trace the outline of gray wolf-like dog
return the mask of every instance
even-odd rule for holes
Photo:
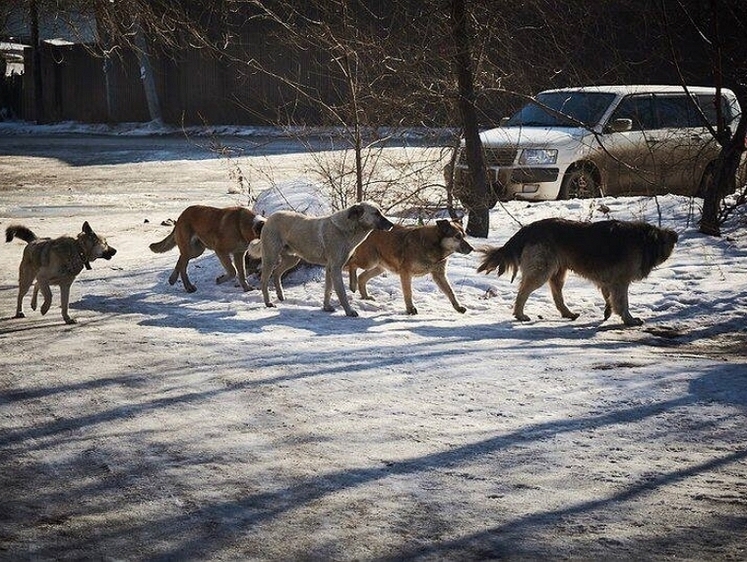
[[[271,277],[274,281],[277,297],[280,301],[284,300],[281,278],[284,273],[293,267],[302,259],[307,262],[326,266],[323,310],[331,312],[335,309],[330,304],[332,286],[347,316],[359,316],[349,303],[342,277],[342,270],[357,246],[374,230],[389,230],[394,226],[373,203],[362,202],[327,216],[312,217],[291,211],[277,211],[267,218],[260,237],[262,262],[261,285],[266,307],[274,306],[270,301],[268,287]]]
[[[399,275],[408,314],[418,314],[412,298],[412,278],[430,273],[436,284],[458,312],[463,313],[467,310],[458,301],[446,276],[448,258],[455,252],[468,255],[474,249],[466,240],[463,228],[459,222],[439,219],[436,223],[424,226],[412,227],[397,225],[390,231],[373,231],[356,249],[348,263],[350,288],[354,293],[358,288],[363,299],[373,299],[368,294],[366,285],[369,280],[387,270],[391,271]],[[357,276],[357,268],[364,270]]]
[[[244,256],[251,241],[259,237],[263,225],[264,219],[246,208],[240,207],[217,208],[207,206],[195,205],[187,208],[180,214],[172,231],[166,238],[149,246],[154,253],[164,253],[178,246],[180,254],[176,265],[169,279],[169,284],[174,285],[180,275],[186,292],[195,292],[197,287],[190,282],[187,272],[187,266],[190,259],[200,256],[206,248],[214,251],[226,272],[215,280],[219,284],[235,278],[238,270],[238,279],[245,292],[251,289],[246,280]]]
[[[653,268],[661,264],[670,256],[679,236],[671,229],[662,229],[644,222],[628,222],[613,220],[594,222],[579,222],[556,218],[551,218],[535,222],[521,228],[502,248],[483,248],[485,258],[477,270],[488,273],[497,268],[499,276],[507,270],[513,270],[512,281],[521,269],[521,279],[514,307],[514,316],[522,322],[530,319],[524,313],[524,306],[530,294],[548,281],[555,304],[562,316],[574,320],[579,315],[570,311],[564,303],[562,291],[567,271],[571,270],[594,283],[600,288],[605,301],[604,320],[608,319],[613,311],[619,315],[627,326],[641,325],[642,321],[629,313],[628,290],[631,282],[646,278]]]
[[[118,252],[101,236],[97,235],[86,220],[76,238],[66,236],[54,239],[40,238],[25,226],[13,225],[6,228],[6,243],[18,238],[26,242],[19,270],[19,290],[15,318],[24,318],[23,300],[32,284],[36,281],[31,302],[31,309],[36,310],[38,291],[45,297],[40,310],[42,315],[47,313],[51,305],[52,294],[50,286],[57,284],[60,288],[61,308],[63,320],[68,324],[77,323],[68,313],[70,288],[77,276],[84,268],[91,270],[90,263],[99,258],[109,260]]]

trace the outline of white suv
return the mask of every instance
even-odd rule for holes
[[[698,195],[708,178],[720,149],[706,123],[715,128],[717,120],[716,88],[707,87],[652,86],[600,86],[550,90],[542,92],[497,128],[484,131],[481,136],[490,185],[495,199],[549,200],[606,195],[658,194],[667,193]],[[720,107],[725,122],[733,132],[741,110],[732,90],[722,89]],[[469,177],[463,143],[453,166],[454,189],[457,194]],[[452,173],[451,167],[447,167],[446,174]]]

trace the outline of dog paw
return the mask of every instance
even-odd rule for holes
[[[24,313],[22,312],[17,312],[13,318],[16,319],[21,319],[26,317]]]
[[[71,317],[65,317],[64,320],[66,324],[70,325],[77,324],[77,320]]]
[[[644,325],[642,320],[638,318],[631,317],[629,318],[624,320],[624,324],[629,327],[632,327]]]
[[[358,317],[359,315],[357,312],[357,311],[350,309],[352,310],[346,311],[346,315],[349,317]]]
[[[460,313],[465,313],[467,309],[463,306],[459,305],[461,306],[455,307],[455,310]]]
[[[188,285],[190,286],[185,286],[185,289],[187,293],[193,293],[197,291],[197,290],[196,286],[192,285]]]
[[[327,312],[331,312],[330,313],[335,311],[335,309],[333,306],[329,305],[324,305],[323,307],[323,311]]]
[[[515,315],[515,317],[518,321],[522,322],[526,322],[530,321],[530,317],[527,316],[523,314],[519,314]]]
[[[413,306],[407,308],[407,314],[413,315],[417,315],[418,313],[417,308]]]

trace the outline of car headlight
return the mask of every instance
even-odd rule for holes
[[[519,163],[523,165],[546,165],[555,164],[557,160],[557,155],[558,151],[555,149],[524,149],[519,159]]]

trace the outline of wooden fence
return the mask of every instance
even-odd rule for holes
[[[279,76],[285,76],[300,84],[316,98],[330,104],[340,102],[341,83],[324,68],[319,52],[307,51],[290,53],[268,42],[266,37],[257,34],[218,59],[196,49],[185,50],[174,56],[153,56],[151,60],[164,122],[172,124],[218,125],[223,124],[252,125],[285,122],[292,118],[294,123],[321,124],[324,118],[317,105],[306,96],[300,96],[295,88],[265,72],[258,72],[242,61],[252,58]],[[133,52],[119,53],[107,61],[82,45],[57,45],[44,43],[40,46],[44,122],[74,121],[88,123],[145,122],[150,120],[138,62]],[[33,71],[33,50],[27,47],[24,51],[25,70],[20,118],[35,122]]]

